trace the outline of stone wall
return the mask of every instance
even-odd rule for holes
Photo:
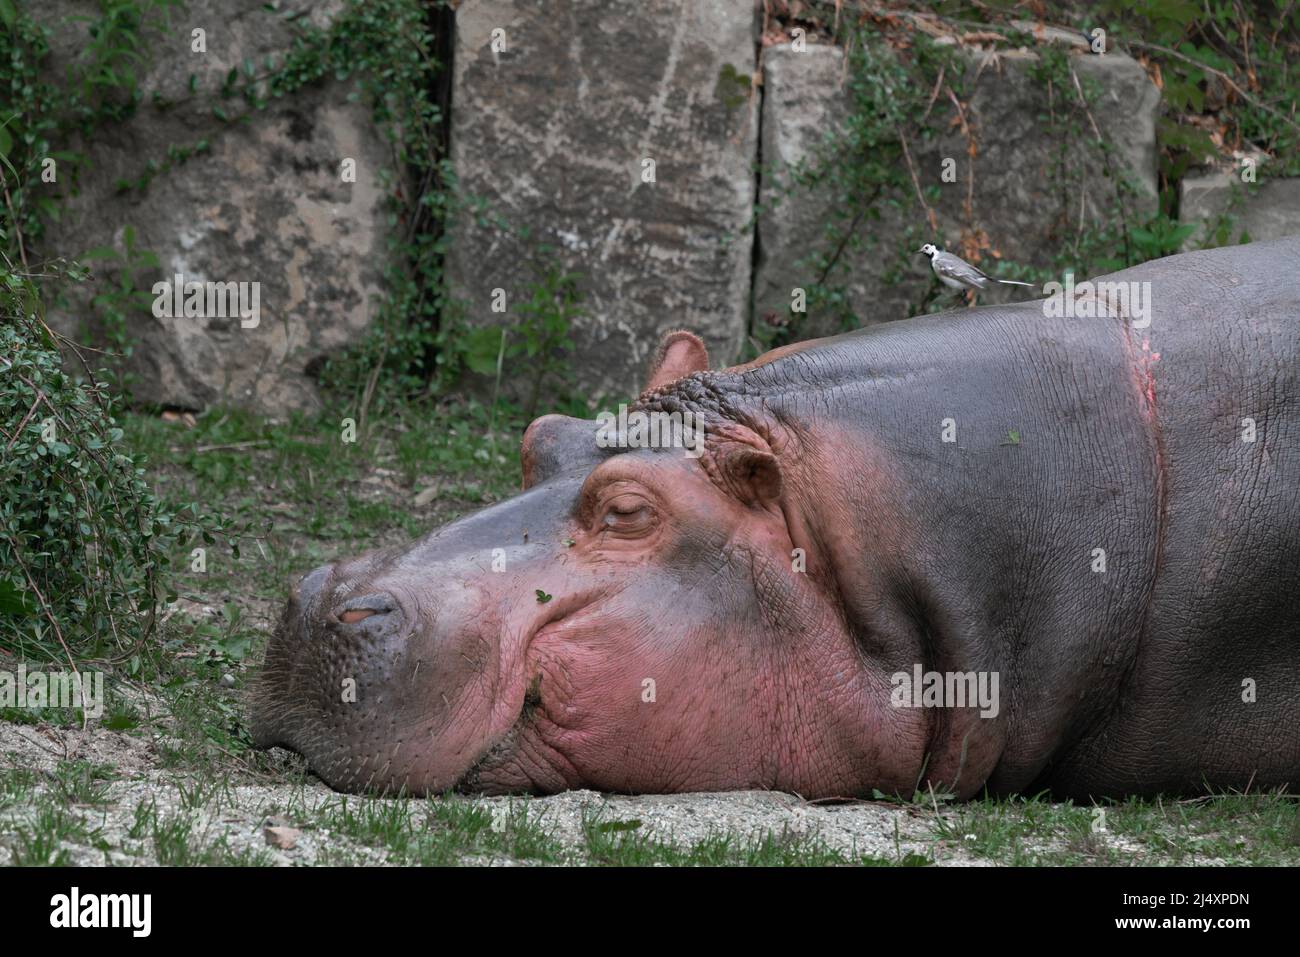
[[[379,175],[389,156],[364,104],[347,100],[351,85],[333,82],[273,103],[246,124],[226,124],[213,115],[211,99],[190,97],[190,74],[196,74],[199,90],[216,90],[229,70],[287,48],[292,35],[282,16],[266,10],[260,0],[191,0],[151,44],[153,64],[139,81],[147,102],[156,92],[176,104],[163,111],[142,105],[131,121],[109,129],[81,149],[91,157],[75,195],[44,239],[45,253],[71,257],[96,247],[122,247],[125,226],[134,227],[137,247],[157,253],[161,268],[139,272],[136,285],[148,290],[155,281],[259,282],[260,321],[250,329],[234,318],[159,318],[137,313],[127,331],[135,343],[131,364],[136,399],[195,410],[220,402],[273,413],[312,408],[319,401],[311,370],[327,357],[357,341],[371,319],[372,300],[380,294],[387,225]],[[55,26],[51,71],[59,76],[86,43],[85,5],[60,1],[37,9],[40,20]],[[150,158],[163,161],[170,146],[188,147],[206,139],[209,150],[157,175],[145,189],[119,193],[117,181],[137,179]],[[55,326],[76,336],[89,312],[82,298],[53,313]],[[112,282],[111,267],[96,261],[97,282],[73,292],[88,296]],[[324,26],[341,5],[335,2],[315,6],[309,16]],[[192,29],[204,28],[207,53],[191,52]],[[356,182],[344,182],[340,169],[344,157],[356,160]]]
[[[571,331],[574,383],[587,399],[634,394],[660,335],[685,326],[705,336],[715,366],[735,361],[769,320],[789,315],[792,289],[815,283],[807,262],[843,203],[839,197],[788,189],[793,173],[847,116],[845,53],[813,42],[804,50],[760,43],[761,5],[751,0],[465,0],[456,8],[450,149],[466,206],[451,227],[446,278],[471,327],[505,327],[518,320],[517,306],[548,268],[578,274],[583,314]],[[347,99],[351,85],[331,82],[278,102],[246,124],[226,125],[212,115],[212,101],[189,96],[190,75],[212,90],[229,69],[287,47],[292,29],[258,0],[192,0],[151,43],[153,62],[139,86],[175,102],[165,112],[142,106],[133,119],[78,147],[91,158],[76,195],[45,238],[43,253],[72,257],[93,247],[121,246],[127,224],[162,263],[137,277],[146,289],[156,280],[261,282],[261,321],[251,330],[235,319],[133,318],[136,398],[185,409],[226,403],[277,414],[318,404],[313,370],[363,336],[380,295],[389,220],[380,176],[389,154],[364,105]],[[911,156],[922,187],[940,186],[935,231],[910,192],[860,229],[867,242],[845,254],[842,281],[854,316],[862,324],[902,318],[924,298],[934,279],[913,246],[928,240],[953,249],[967,223],[967,168],[974,170],[971,218],[988,236],[983,258],[1046,267],[1080,221],[1097,222],[1113,189],[1100,167],[1091,167],[1065,214],[1052,169],[1062,142],[1040,124],[1050,100],[1031,70],[1046,43],[1065,44],[1072,69],[1101,88],[1092,116],[1116,147],[1115,160],[1141,191],[1125,213],[1136,223],[1155,213],[1157,91],[1140,65],[1117,51],[1093,56],[1068,32],[1040,31],[1039,45],[1021,50],[964,50],[967,116],[979,146],[970,168],[964,134],[950,127]],[[1232,203],[1252,239],[1300,231],[1300,189],[1295,181],[1267,181]],[[55,0],[36,11],[54,29],[52,74],[61,74],[86,44],[87,4]],[[1229,207],[1230,179],[1214,174],[1183,183],[1183,219],[1211,219]],[[117,181],[139,177],[147,160],[203,139],[210,150],[156,176],[146,190],[119,192]],[[56,326],[76,334],[90,310],[75,300],[53,316]],[[814,314],[799,331],[805,336],[838,332],[838,320]],[[326,26],[342,5],[335,0],[310,7],[311,22]],[[1091,151],[1093,131],[1083,122],[1072,132],[1080,155]],[[207,54],[190,53],[191,30],[207,31]],[[945,156],[959,162],[955,184],[939,177]],[[356,160],[356,182],[339,175],[344,158]]]
[[[464,300],[471,324],[503,325],[514,318],[513,308],[548,266],[578,273],[585,315],[573,328],[573,362],[581,389],[589,394],[634,392],[661,333],[684,326],[698,332],[719,359],[736,355],[747,329],[752,233],[744,229],[754,203],[758,99],[750,84],[755,69],[757,24],[753,0],[654,0],[615,4],[598,0],[467,0],[457,8],[452,153],[463,193],[486,204],[497,222],[466,214],[454,230],[447,267],[452,293]],[[506,314],[492,312],[495,289],[505,292]]]
[[[922,190],[938,185],[940,197],[934,208],[940,230],[933,236],[913,188],[899,197],[901,209],[881,202],[881,218],[859,224],[857,232],[865,247],[844,256],[833,280],[844,287],[853,313],[861,325],[905,317],[932,282],[926,258],[912,253],[924,241],[955,251],[962,232],[971,168],[975,178],[970,192],[972,219],[989,237],[988,256],[1032,266],[1049,266],[1051,252],[1063,242],[1053,171],[1060,142],[1038,126],[1048,107],[1048,93],[1030,74],[1039,54],[1031,50],[1002,51],[995,58],[976,49],[960,53],[967,70],[966,118],[978,146],[972,161],[960,129],[947,130],[932,146],[912,144],[914,172]],[[790,314],[793,289],[809,287],[821,278],[807,262],[809,251],[830,246],[827,232],[837,197],[791,187],[795,170],[809,162],[825,134],[841,127],[849,108],[845,56],[839,47],[809,44],[799,53],[787,43],[764,51],[762,216],[759,221],[759,264],[755,278],[754,315],[758,321],[780,321]],[[1098,56],[1076,49],[1070,64],[1081,79],[1093,79],[1101,90],[1093,112],[1104,135],[1114,143],[1117,160],[1141,192],[1128,211],[1138,222],[1157,211],[1155,124],[1160,95],[1137,62],[1116,52]],[[1077,213],[1092,223],[1102,218],[1114,191],[1099,160],[1085,170],[1086,188],[1078,198]],[[833,316],[809,314],[799,330],[804,336],[842,332]],[[1087,128],[1078,130],[1080,157],[1096,137]],[[980,301],[991,302],[1012,294],[1005,289],[983,294]],[[953,160],[954,182],[942,179],[944,158]]]
[[[1206,233],[1224,216],[1230,217],[1227,241],[1237,241],[1244,236],[1251,241],[1271,240],[1300,233],[1300,178],[1263,179],[1250,183],[1244,182],[1239,172],[1213,172],[1185,178],[1180,185],[1181,207],[1180,216],[1183,221],[1200,223],[1202,227],[1188,238],[1188,249],[1209,238]]]

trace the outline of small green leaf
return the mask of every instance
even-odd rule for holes
[[[138,719],[129,714],[123,713],[119,713],[108,717],[102,724],[103,728],[113,731],[122,732],[131,730],[137,727],[139,723]]]
[[[25,590],[19,589],[10,579],[0,579],[0,613],[11,615],[29,615],[35,610],[29,601]]]

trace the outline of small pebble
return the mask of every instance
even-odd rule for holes
[[[290,827],[268,826],[263,829],[263,835],[267,844],[283,850],[290,850],[294,848],[301,833],[298,829]]]

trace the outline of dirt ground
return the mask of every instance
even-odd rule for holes
[[[68,805],[94,835],[92,843],[66,842],[67,863],[82,865],[147,865],[160,863],[148,836],[131,836],[139,806],[152,803],[161,819],[185,814],[197,846],[225,845],[237,859],[242,851],[272,865],[309,865],[351,858],[353,863],[392,864],[386,851],[317,823],[324,809],[344,799],[314,778],[300,784],[227,783],[218,794],[193,808],[193,779],[159,768],[153,741],[148,733],[72,729],[0,723],[0,752],[7,767],[28,769],[51,779],[61,764],[78,761],[114,769],[116,776],[97,803]],[[438,800],[480,804],[497,819],[521,808],[581,864],[584,850],[584,817],[598,816],[615,821],[639,821],[644,836],[684,846],[721,833],[756,839],[766,834],[792,833],[817,838],[846,856],[887,860],[921,858],[940,864],[965,865],[984,863],[935,836],[925,817],[906,807],[877,803],[815,805],[788,794],[768,792],[634,796],[605,795],[586,790],[539,798],[451,797]],[[10,833],[29,822],[43,795],[57,795],[56,785],[39,779],[27,801],[0,811],[0,832]],[[276,847],[266,828],[281,825],[296,830],[292,848]],[[505,856],[466,855],[462,863],[508,864],[525,863]],[[13,862],[12,842],[0,838],[0,865]],[[366,799],[379,804],[421,803],[399,799]]]

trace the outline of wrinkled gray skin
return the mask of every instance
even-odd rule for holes
[[[300,582],[270,648],[253,709],[257,741],[296,749],[338,789],[548,791],[584,786],[631,792],[780,787],[812,797],[951,786],[961,795],[1043,790],[1078,798],[1296,784],[1300,762],[1300,238],[1171,257],[1106,278],[1150,283],[1151,324],[1143,330],[1124,317],[1046,319],[1040,302],[950,312],[778,350],[746,366],[708,373],[686,340],[673,342],[639,407],[702,415],[710,437],[700,460],[669,451],[596,449],[590,424],[548,416],[533,425],[523,447],[527,491],[415,542],[315,570]],[[890,702],[892,674],[922,670],[998,672],[1001,706],[990,718],[969,707],[901,708]],[[806,555],[806,570],[791,569],[794,548]],[[493,549],[503,549],[505,570],[492,571]],[[645,679],[657,682],[657,699],[645,701]],[[941,440],[948,419],[957,441]],[[355,701],[339,696],[355,680]]]

